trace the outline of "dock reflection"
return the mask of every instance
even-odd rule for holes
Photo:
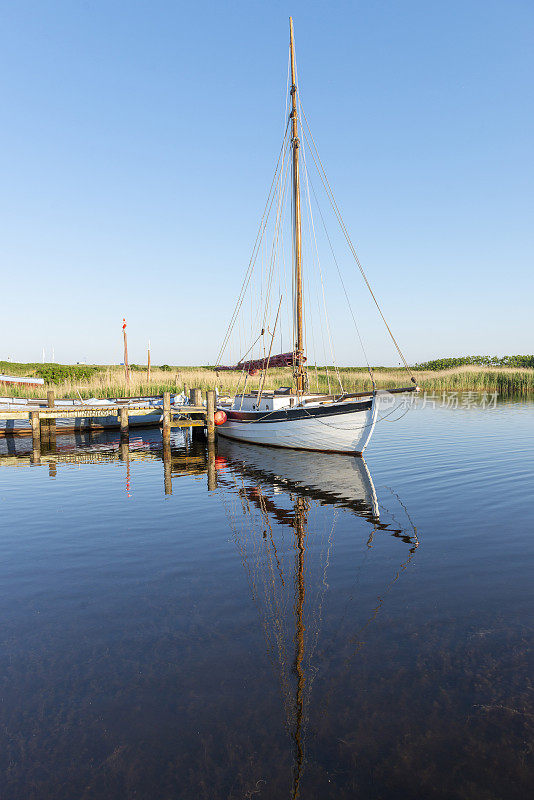
[[[8,436],[0,438],[0,466],[48,466],[50,478],[58,478],[57,465],[75,465],[121,462],[126,466],[125,474],[126,490],[129,495],[132,490],[131,463],[142,461],[162,461],[164,474],[163,487],[165,495],[172,495],[173,478],[185,475],[207,476],[207,484],[209,491],[217,488],[215,446],[207,444],[191,435],[189,429],[181,429],[172,433],[170,439],[164,439],[158,429],[148,428],[131,432],[129,436],[122,436],[117,431],[103,431],[57,435],[45,442],[32,440],[30,436]]]

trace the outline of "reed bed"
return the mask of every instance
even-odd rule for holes
[[[212,367],[192,367],[152,368],[150,383],[145,370],[132,371],[128,386],[122,367],[101,367],[88,378],[74,380],[68,379],[35,387],[25,387],[13,385],[0,385],[0,395],[14,397],[41,398],[46,396],[46,389],[54,389],[57,398],[112,398],[117,397],[159,395],[165,391],[180,392],[195,387],[204,390],[217,387],[222,395],[231,395],[244,387],[244,377],[236,372],[221,372],[217,374]],[[534,397],[534,369],[520,368],[486,367],[468,365],[444,370],[413,370],[421,390],[431,393],[454,392],[497,392],[500,397]],[[311,391],[338,392],[340,385],[338,376],[345,391],[354,392],[371,390],[372,386],[369,374],[365,368],[341,368],[337,371],[333,368],[319,368],[309,367],[310,387]],[[384,389],[410,385],[409,377],[405,370],[386,368],[375,368],[376,387]],[[269,370],[265,389],[271,389],[291,385],[291,368]],[[261,375],[247,377],[247,389],[258,389]]]

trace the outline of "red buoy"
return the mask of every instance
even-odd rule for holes
[[[222,425],[223,424],[227,421],[227,417],[226,413],[222,410],[217,410],[214,415],[214,421],[216,426]]]

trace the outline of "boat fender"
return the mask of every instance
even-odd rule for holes
[[[222,425],[223,424],[227,421],[227,417],[226,413],[222,410],[217,410],[214,415],[214,421],[216,426]]]

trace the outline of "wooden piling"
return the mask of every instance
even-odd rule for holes
[[[197,406],[202,406],[202,393],[200,388],[192,388],[189,395],[191,404]]]
[[[125,376],[128,392],[130,394],[129,390],[130,388],[130,375],[128,359],[127,336],[126,330],[127,324],[125,319],[123,317],[123,324],[122,328],[123,332],[124,354],[124,358]]]
[[[121,436],[119,447],[119,456],[122,461],[128,462],[129,456],[129,438],[125,436]]]
[[[163,437],[163,451],[164,473],[164,485],[165,495],[172,495],[172,484],[171,461],[171,451],[170,438]]]
[[[217,478],[215,462],[216,456],[216,450],[214,441],[208,441],[208,461],[207,465],[208,487],[209,492],[217,488]]]
[[[198,407],[202,405],[202,393],[200,388],[191,388],[189,396],[191,404]],[[192,439],[196,441],[202,440],[204,435],[202,427],[192,427]]]
[[[32,431],[32,436],[33,440],[39,442],[40,440],[40,411],[30,411],[30,419]]]
[[[56,419],[52,418],[52,419],[47,420],[48,426],[48,439],[51,444],[55,447],[56,437]],[[47,404],[48,408],[54,408],[55,404],[55,394],[54,390],[47,390]]]
[[[214,417],[215,411],[215,390],[208,390],[206,393],[206,426],[208,443],[214,443],[216,437]]]
[[[32,463],[39,463],[41,455],[40,450],[41,433],[40,426],[40,415],[39,411],[32,411],[30,414],[30,419],[32,430],[32,457],[31,459]]]
[[[122,407],[119,412],[120,422],[120,429],[121,437],[127,437],[129,434],[129,412],[127,407]]]
[[[171,420],[170,407],[170,392],[164,392],[163,397],[163,436],[164,440],[170,441],[170,424]]]

